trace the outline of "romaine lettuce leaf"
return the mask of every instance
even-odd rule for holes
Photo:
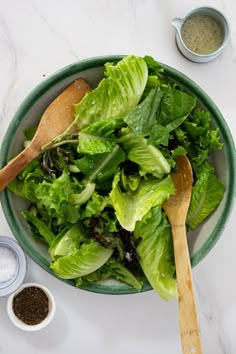
[[[78,126],[79,130],[89,125],[102,119],[120,117],[122,117],[129,113],[139,102],[143,93],[147,81],[148,71],[146,63],[141,57],[133,56],[126,56],[116,64],[112,63],[105,63],[105,77],[99,84],[97,88],[85,95],[81,102],[75,105],[75,122]]]
[[[61,235],[57,236],[53,241],[49,249],[49,253],[50,253],[52,259],[53,259],[57,256],[68,256],[74,254],[79,248],[81,243],[85,241],[86,241],[86,231],[84,227],[81,223],[77,223],[77,224],[72,225],[66,232]]]
[[[95,183],[89,182],[88,182],[84,189],[79,193],[71,193],[69,199],[72,204],[78,207],[79,206],[86,203],[92,196],[95,190]]]
[[[123,228],[129,231],[133,231],[135,227],[136,222],[142,219],[143,217],[153,206],[160,205],[175,191],[171,176],[169,176],[162,180],[161,181],[151,176],[145,178],[140,181],[139,186],[136,191],[122,192],[120,185],[120,171],[115,176],[113,181],[112,190],[110,194],[111,201],[113,206],[115,210],[116,215],[119,222]]]
[[[79,134],[78,152],[82,154],[99,154],[109,152],[111,151],[116,143],[117,139],[113,137],[108,137],[110,138],[99,136],[97,136],[81,132]]]
[[[119,129],[125,125],[123,118],[107,118],[109,119],[102,120],[90,125],[85,128],[79,133],[79,137],[78,152],[85,154],[99,154],[112,151],[113,148],[117,141],[117,139],[114,134],[115,130]]]
[[[138,173],[134,174],[125,174],[125,172],[123,168],[121,171],[121,177],[122,185],[125,191],[133,191],[137,190],[138,187],[141,179],[141,177]]]
[[[147,139],[146,139],[139,135],[134,134],[127,128],[123,129],[123,133],[122,137],[118,141],[126,152],[129,160],[134,162],[139,165],[140,169],[140,174],[143,175],[150,173],[156,177],[161,178],[166,174],[170,172],[170,166],[165,158],[161,152],[156,147],[152,145],[147,143]]]
[[[84,133],[90,134],[92,135],[105,137],[109,137],[113,136],[114,131],[121,128],[125,125],[123,118],[117,117],[115,118],[111,117],[113,118],[108,118],[100,120],[88,126],[81,130]]]
[[[89,244],[86,243],[82,244],[78,250],[74,253],[72,255],[60,257],[53,262],[50,267],[55,273],[59,277],[66,279],[72,279],[82,277],[95,271],[105,264],[111,256],[114,249],[102,247],[98,242],[92,240]]]
[[[134,233],[134,235],[139,241],[136,250],[139,257],[139,261],[143,271],[154,290],[165,300],[169,300],[177,297],[178,295],[175,276],[175,269],[172,238],[171,229],[166,217],[162,211],[160,206],[156,206],[147,213],[142,220],[137,222]]]
[[[104,280],[111,277],[117,280],[127,284],[134,288],[138,290],[142,290],[142,282],[135,277],[126,267],[119,262],[113,257],[111,257],[103,266],[96,271],[86,276],[76,279],[76,286],[78,287],[82,287],[87,285],[90,283],[92,283]]]

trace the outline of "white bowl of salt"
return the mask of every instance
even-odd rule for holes
[[[6,296],[14,292],[22,283],[25,277],[26,271],[26,257],[24,252],[17,242],[10,238],[4,236],[0,236],[0,297]]]

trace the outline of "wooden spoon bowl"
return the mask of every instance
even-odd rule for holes
[[[73,105],[81,101],[85,94],[91,90],[90,86],[82,79],[77,79],[62,92],[48,107],[42,117],[36,132],[30,144],[19,154],[2,169],[0,171],[0,192],[36,157],[42,152],[42,147],[44,146],[68,129],[72,132],[77,129],[75,125],[73,127],[74,114]]]

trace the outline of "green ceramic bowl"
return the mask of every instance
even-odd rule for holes
[[[220,128],[221,138],[224,144],[224,149],[213,154],[212,159],[219,177],[224,181],[226,188],[224,198],[219,206],[213,214],[208,218],[206,222],[194,231],[188,233],[188,240],[192,266],[198,264],[208,253],[213,247],[223,232],[233,206],[233,202],[235,198],[235,179],[236,169],[235,148],[233,140],[224,118],[214,103],[203,90],[199,87],[190,79],[173,68],[164,65],[166,72],[170,78],[182,85],[188,92],[197,97],[201,106],[210,112],[212,119],[214,125]],[[103,66],[106,61],[116,61],[122,58],[122,56],[105,56],[84,60],[68,66],[57,72],[37,86],[26,98],[17,111],[10,124],[3,141],[0,157],[0,163],[1,167],[5,165],[9,159],[16,155],[23,147],[24,136],[23,133],[26,127],[35,125],[37,120],[42,114],[53,99],[70,83],[74,80],[79,77],[85,78],[92,87],[96,87],[103,76],[104,70]],[[5,189],[1,194],[1,200],[4,213],[10,227],[15,237],[31,258],[44,269],[55,276],[49,267],[49,263],[50,259],[46,247],[33,239],[29,227],[25,221],[21,216],[21,211],[26,208],[27,204],[25,201]],[[86,290],[99,293],[116,294],[129,294],[137,292],[128,286],[117,282],[109,281],[101,284],[93,284],[85,288]],[[145,283],[142,291],[146,291],[151,289],[150,285]],[[73,285],[72,281],[66,281],[68,284]]]

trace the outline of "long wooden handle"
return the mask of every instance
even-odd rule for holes
[[[173,225],[172,230],[174,246],[175,260],[177,280],[179,296],[179,313],[180,331],[182,346],[182,350],[183,354],[202,354],[202,349],[200,333],[194,294],[193,284],[189,254],[185,228],[185,224],[181,225]]]
[[[28,164],[30,162],[38,155],[40,151],[38,148],[33,148],[35,147],[31,144],[13,159],[3,168],[0,171],[0,192],[22,171]]]

